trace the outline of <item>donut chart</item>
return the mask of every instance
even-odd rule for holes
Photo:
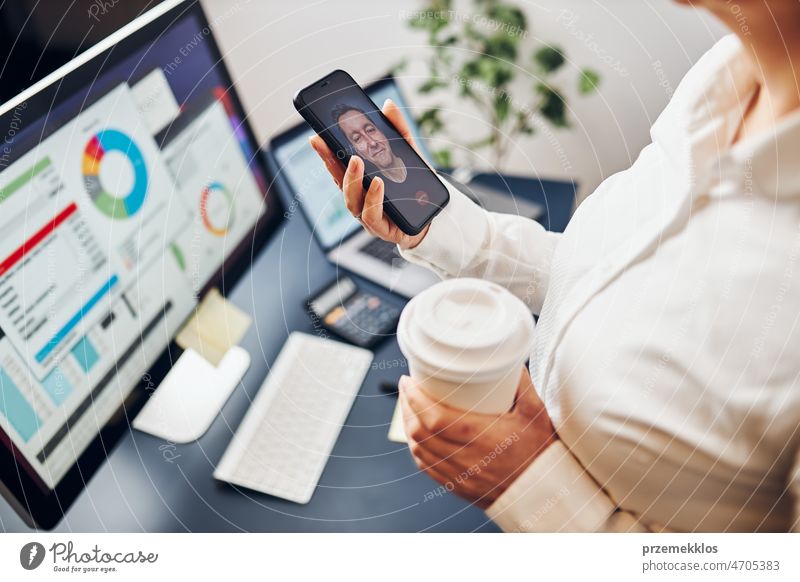
[[[84,148],[83,161],[83,173],[84,183],[91,200],[99,211],[110,218],[117,220],[132,217],[141,209],[145,201],[148,189],[148,173],[146,164],[141,150],[127,134],[115,129],[106,129],[93,136]],[[101,181],[100,170],[105,155],[111,152],[119,152],[125,156],[133,171],[133,185],[128,193],[111,192]]]
[[[234,200],[229,190],[221,183],[217,181],[213,181],[206,186],[202,191],[200,199],[200,217],[205,228],[212,234],[216,236],[225,236],[228,232],[232,225],[234,213]]]

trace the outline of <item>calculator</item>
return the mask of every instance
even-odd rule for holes
[[[378,296],[359,290],[355,282],[350,277],[339,277],[306,301],[306,305],[315,326],[320,326],[341,338],[357,346],[368,348],[377,344],[395,331],[402,307],[396,303]]]

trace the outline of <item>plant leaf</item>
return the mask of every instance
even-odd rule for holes
[[[451,20],[450,17],[452,13],[451,8],[452,4],[451,0],[432,0],[426,8],[415,12],[409,20],[409,26],[418,29],[428,31],[432,40],[434,40],[437,33],[448,26]]]
[[[514,75],[514,70],[509,63],[489,56],[482,55],[476,60],[477,76],[489,87],[497,91],[499,91],[513,79]]]
[[[579,91],[581,95],[588,95],[594,92],[598,89],[601,78],[599,73],[591,69],[584,69],[581,73],[579,80]]]
[[[446,82],[441,79],[437,77],[432,77],[419,86],[417,90],[421,94],[428,94],[432,92],[437,89],[443,88],[449,86]]]
[[[531,125],[529,112],[527,108],[523,110],[519,110],[516,114],[519,126],[519,129],[522,134],[528,135],[532,135],[535,131],[533,126]]]
[[[534,60],[546,73],[552,73],[562,67],[566,60],[565,56],[561,49],[551,46],[545,46],[534,52]]]
[[[506,25],[501,30],[505,35],[523,36],[527,28],[526,18],[523,12],[516,6],[505,4],[492,2],[486,13],[489,18],[494,21]]]
[[[563,96],[559,91],[544,83],[537,84],[537,91],[541,97],[541,102],[539,106],[540,113],[555,127],[568,127],[569,124],[566,115],[566,102]]]
[[[458,36],[456,35],[451,35],[441,40],[440,45],[443,46],[452,46],[457,44],[459,40]]]
[[[515,37],[502,33],[497,33],[487,38],[484,43],[482,51],[486,56],[508,61],[515,62],[517,58],[517,46],[519,41],[519,37]]]
[[[433,135],[440,132],[444,127],[440,114],[440,108],[436,106],[423,111],[417,118],[417,123],[420,129],[429,135]]]
[[[467,146],[470,150],[478,149],[493,145],[496,140],[495,134],[491,134],[485,138],[475,141],[468,143]]]
[[[508,117],[509,112],[511,108],[511,98],[509,94],[504,91],[496,95],[493,102],[493,108],[497,121],[500,123],[504,122]]]
[[[435,165],[441,168],[453,168],[453,157],[452,152],[448,149],[440,149],[432,152],[433,161]]]

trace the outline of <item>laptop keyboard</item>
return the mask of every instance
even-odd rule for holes
[[[396,245],[393,244],[374,237],[370,241],[360,248],[360,252],[365,253],[391,266],[394,260],[398,260],[403,261],[396,249]]]

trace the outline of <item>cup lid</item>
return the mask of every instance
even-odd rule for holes
[[[435,375],[455,380],[474,379],[488,377],[507,371],[508,367],[524,360],[528,355],[533,337],[534,325],[531,313],[523,302],[504,288],[494,283],[478,279],[463,278],[444,281],[424,291],[411,300],[402,313],[398,329],[398,338],[401,349],[407,357],[415,358],[437,371]]]

